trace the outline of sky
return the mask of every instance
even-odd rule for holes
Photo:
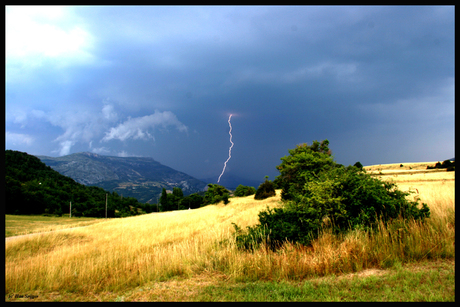
[[[199,179],[219,176],[229,155],[231,123],[233,147],[224,174],[255,180],[273,179],[279,174],[276,167],[292,148],[299,144],[328,139],[335,162],[351,166],[358,161],[365,165],[393,163],[439,161],[455,157],[454,124],[454,46],[455,10],[452,6],[134,6],[5,6],[5,149],[18,150],[34,155],[59,156],[80,152],[91,152],[103,155],[128,157],[132,156],[151,157],[161,163]]]

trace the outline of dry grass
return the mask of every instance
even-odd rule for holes
[[[383,165],[383,172],[374,172],[375,176],[383,180],[390,181],[396,183],[399,189],[403,191],[407,191],[411,192],[410,199],[414,199],[418,198],[422,202],[428,204],[433,215],[437,217],[445,217],[452,214],[455,210],[455,172],[447,172],[444,170],[433,170],[423,171],[427,165],[433,166],[436,162],[429,162],[425,163],[420,163],[404,164],[404,168],[409,167],[413,167],[412,171],[404,170],[405,174],[398,174],[399,164],[391,164]],[[370,166],[364,168],[372,171],[381,165],[377,166]]]
[[[105,221],[104,219],[79,217],[77,218],[31,215],[5,215],[5,236],[7,237],[23,235],[33,233],[38,233],[70,228],[86,226]]]
[[[453,184],[421,181],[410,183],[409,187],[418,189],[418,196],[428,204],[432,212],[430,219],[424,224],[413,221],[397,221],[391,225],[379,225],[378,232],[354,231],[341,236],[324,233],[309,248],[287,244],[279,252],[270,252],[263,248],[255,252],[239,251],[231,240],[233,231],[232,222],[244,227],[258,223],[257,213],[269,206],[280,206],[280,190],[276,197],[257,202],[253,197],[231,198],[229,205],[211,205],[199,209],[150,214],[134,217],[112,220],[72,231],[42,235],[35,238],[23,238],[5,244],[5,295],[10,298],[13,294],[39,295],[50,300],[54,297],[84,297],[88,300],[111,300],[120,299],[119,294],[152,285],[161,297],[177,279],[206,284],[213,278],[230,282],[300,280],[333,274],[337,275],[371,269],[384,269],[400,263],[434,259],[452,259],[455,255],[455,213]],[[177,300],[194,287],[181,283],[183,289],[177,292]],[[137,298],[130,294],[131,299]]]
[[[429,166],[433,166],[439,161],[435,161],[431,162],[418,162],[400,163],[384,164],[365,166],[364,165],[364,169],[367,171],[371,171],[392,170],[426,170],[428,165]],[[401,164],[403,165],[401,168]]]
[[[148,214],[142,216],[116,219],[67,232],[44,234],[37,237],[21,238],[11,242],[7,242],[5,247],[6,293],[26,292],[39,289],[43,291],[81,291],[85,292],[106,291],[117,291],[128,286],[136,286],[148,280],[166,280],[174,276],[189,275],[213,270],[223,258],[234,256],[235,249],[218,248],[215,243],[231,236],[232,222],[245,226],[255,224],[257,220],[257,213],[266,207],[279,205],[279,196],[263,202],[255,201],[249,197],[232,199],[231,203],[225,206],[223,204],[207,206],[200,209]]]

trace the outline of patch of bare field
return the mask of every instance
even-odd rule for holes
[[[437,162],[441,162],[439,161],[435,161],[431,162],[417,162],[403,163],[381,164],[376,165],[364,166],[365,171],[373,171],[394,170],[426,170],[428,165],[429,166],[434,166]]]
[[[376,175],[383,179],[388,179],[390,178],[398,182],[402,182],[409,181],[407,182],[428,181],[455,181],[455,172],[451,171],[449,172],[445,171],[437,172],[420,172],[415,171],[411,172],[399,173],[396,172],[387,174],[383,173],[380,175]]]

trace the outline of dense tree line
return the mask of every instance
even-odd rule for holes
[[[172,193],[168,194],[165,188],[163,188],[161,196],[159,200],[159,205],[161,206],[160,211],[168,211],[188,209],[193,209],[201,207],[203,200],[203,196],[196,193],[192,194],[188,196],[184,197],[183,191],[179,187],[174,187]]]
[[[52,214],[56,215],[69,214],[70,202],[72,206],[72,216],[105,217],[106,194],[107,196],[107,217],[120,217],[152,212],[156,210],[156,205],[144,204],[140,203],[134,198],[121,196],[114,192],[108,192],[98,187],[82,185],[70,178],[62,175],[47,166],[36,157],[19,151],[5,150],[5,157],[5,214]]]
[[[200,208],[201,207],[212,204],[216,204],[223,200],[224,204],[229,204],[229,196],[230,192],[224,187],[220,185],[216,184],[208,184],[208,188],[206,192],[205,191],[203,196],[199,193],[195,193],[184,197],[182,190],[178,187],[174,187],[172,193],[168,193],[164,187],[159,201],[159,205],[161,206],[160,211],[168,211]]]

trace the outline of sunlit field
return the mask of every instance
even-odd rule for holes
[[[432,166],[437,162],[430,162],[426,163],[417,163],[403,164],[403,167],[398,166],[401,164],[390,164],[367,167],[364,168],[374,174],[380,179],[396,183],[399,189],[403,191],[407,191],[411,192],[411,199],[419,198],[421,202],[431,204],[430,209],[434,216],[443,217],[452,213],[455,209],[455,172],[447,172],[444,170],[426,170],[426,166]]]
[[[335,276],[369,270],[383,270],[426,261],[455,260],[455,209],[454,180],[432,181],[423,180],[407,182],[401,181],[401,189],[418,189],[417,196],[431,208],[431,217],[424,223],[408,220],[399,220],[389,225],[380,224],[376,231],[354,231],[342,236],[338,236],[325,232],[308,248],[287,244],[280,251],[272,252],[263,248],[254,252],[238,251],[232,239],[233,230],[232,222],[243,228],[258,223],[258,212],[266,208],[280,206],[280,189],[275,197],[260,201],[254,200],[252,196],[231,199],[229,204],[210,205],[199,209],[148,214],[140,216],[109,220],[82,228],[16,239],[5,243],[5,300],[12,300],[69,300],[95,301],[100,300],[200,300],[221,300],[211,296],[197,296],[200,290],[216,284],[236,285],[241,283],[274,282],[280,283],[300,282],[320,277]],[[453,285],[451,291],[435,300],[452,300],[454,289]],[[157,292],[166,285],[171,289]],[[157,296],[164,291],[169,294],[165,296]]]
[[[83,217],[76,218],[64,217],[33,215],[5,215],[5,237],[15,236],[33,233],[38,233],[69,228],[87,226],[104,221],[103,219]]]

